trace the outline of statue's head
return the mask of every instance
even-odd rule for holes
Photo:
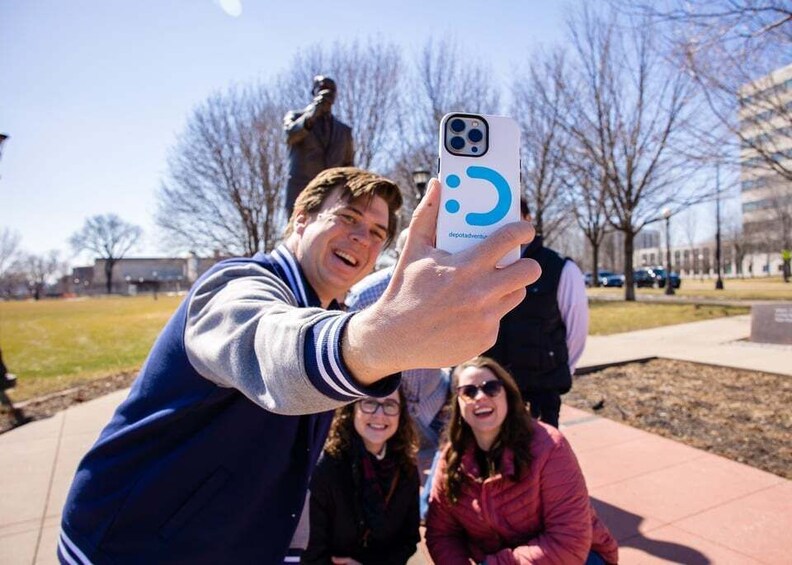
[[[316,75],[313,80],[312,95],[317,96],[321,91],[326,91],[325,99],[331,104],[334,102],[336,93],[336,83],[332,78],[321,75]]]

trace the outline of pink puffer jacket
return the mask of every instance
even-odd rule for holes
[[[489,564],[555,564],[564,565],[583,564],[592,548],[608,563],[618,563],[618,545],[591,506],[584,478],[572,449],[560,431],[535,421],[531,448],[533,460],[527,473],[519,481],[515,476],[513,452],[504,450],[501,466],[502,473],[482,481],[472,444],[463,456],[462,466],[465,477],[458,502],[452,505],[445,493],[445,457],[441,461],[435,474],[427,519],[426,540],[430,554],[435,563],[446,565],[468,564],[470,559]]]

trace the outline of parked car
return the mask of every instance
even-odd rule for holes
[[[646,267],[634,271],[633,281],[636,287],[653,287],[664,288],[666,283],[666,270],[662,267]],[[680,288],[681,284],[681,280],[678,273],[672,272],[670,276],[672,288]]]
[[[602,271],[598,271],[598,277],[600,286],[609,287],[622,287],[624,283],[623,275],[616,274],[609,271]],[[584,274],[584,278],[586,286],[591,287],[592,285],[592,274],[588,272]]]
[[[664,268],[660,267],[656,267],[651,270],[654,272],[657,282],[658,288],[664,288],[666,283],[666,272]],[[681,284],[681,280],[678,274],[674,272],[670,272],[670,277],[672,288],[680,288]]]
[[[641,268],[634,271],[633,276],[633,281],[635,286],[639,288],[652,288],[656,285],[656,280],[654,274],[650,270],[645,268]]]

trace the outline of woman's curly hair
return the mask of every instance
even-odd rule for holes
[[[457,366],[452,373],[452,388],[451,413],[447,431],[447,435],[450,446],[446,453],[446,485],[447,495],[452,504],[457,502],[464,478],[461,467],[462,457],[469,446],[475,442],[473,431],[463,418],[458,399],[458,379],[461,372],[470,367],[489,369],[498,380],[503,383],[507,398],[508,409],[497,439],[491,451],[494,459],[499,461],[503,448],[509,448],[513,452],[517,477],[521,477],[529,468],[531,463],[530,447],[533,433],[533,422],[526,408],[518,387],[512,376],[501,365],[491,358],[478,356]]]
[[[400,387],[399,390],[400,413],[397,431],[387,442],[388,453],[394,455],[399,466],[408,472],[415,467],[418,444],[417,435],[411,418],[407,410],[406,399]],[[354,427],[354,412],[356,403],[351,403],[336,410],[324,449],[325,453],[334,458],[339,459],[345,454],[350,455],[354,446],[353,439],[357,433]]]

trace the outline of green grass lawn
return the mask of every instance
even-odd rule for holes
[[[13,400],[18,401],[68,388],[81,381],[139,368],[157,335],[180,302],[182,297],[160,296],[158,301],[148,295],[135,297],[106,297],[89,299],[0,302],[0,339],[4,360],[10,371],[18,375],[18,386],[11,392]],[[594,302],[591,306],[590,334],[595,335],[621,332],[737,314],[747,313],[750,309],[689,304],[666,304],[607,302]]]
[[[762,277],[739,279],[723,279],[725,289],[715,290],[715,279],[683,278],[679,289],[675,289],[675,294],[681,297],[732,300],[779,300],[792,301],[792,282],[785,284],[780,276],[774,277]],[[623,297],[625,292],[624,288],[591,288],[586,290],[590,297],[610,297],[614,296]],[[636,288],[636,296],[657,295],[663,295],[665,289],[649,288]]]
[[[0,302],[0,344],[7,369],[18,376],[18,384],[11,394],[16,401],[67,388],[79,381],[137,368],[141,365],[160,330],[181,301],[181,297],[159,295],[158,301],[148,295],[136,297],[109,297],[89,299]]]
[[[733,315],[746,314],[750,312],[750,308],[746,306],[726,306],[691,304],[665,304],[638,302],[590,302],[590,316],[589,335],[605,335],[710,319]]]

